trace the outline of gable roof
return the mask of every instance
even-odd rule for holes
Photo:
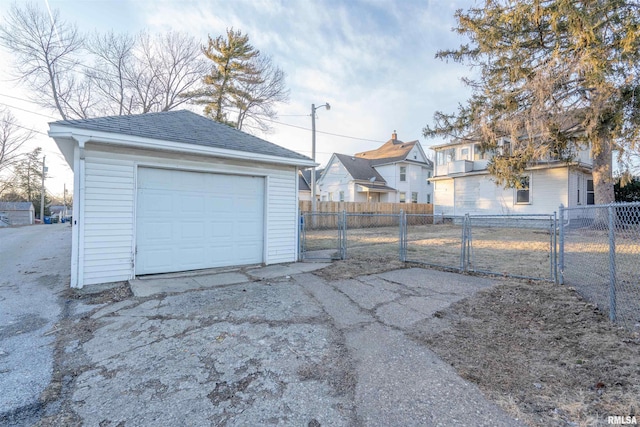
[[[32,202],[16,202],[0,201],[0,210],[7,211],[24,211],[29,210],[33,208],[33,206]]]
[[[298,174],[298,190],[301,191],[309,191],[311,190],[310,186],[305,177],[303,171],[299,171]]]
[[[375,178],[375,182],[386,183],[386,182],[382,177],[373,167],[370,160],[366,159],[343,154],[334,153],[334,156],[342,163],[354,180],[370,180],[371,178]]]
[[[239,151],[306,161],[312,160],[306,156],[228,126],[187,110],[177,110],[164,112],[122,116],[113,116],[72,120],[63,120],[50,123],[50,125],[61,125],[67,127],[139,137]]]
[[[394,138],[392,138],[375,150],[371,150],[355,154],[354,157],[371,160],[372,165],[377,165],[387,163],[391,163],[406,160],[406,159],[410,152],[418,142],[417,140],[408,142],[404,142]]]

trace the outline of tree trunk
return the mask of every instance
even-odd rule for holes
[[[614,183],[612,175],[612,154],[611,145],[608,139],[602,139],[597,147],[593,151],[593,166],[592,175],[594,186],[594,201],[596,205],[605,205],[615,202]],[[599,229],[609,229],[609,223],[608,210],[603,208],[596,208],[594,220],[592,227]]]
[[[614,186],[614,182],[612,174],[612,154],[611,145],[608,140],[602,140],[599,145],[594,151],[593,160],[593,171],[592,173],[594,185],[594,197],[596,205],[607,204],[615,202]]]

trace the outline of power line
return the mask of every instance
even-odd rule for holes
[[[316,133],[319,133],[338,137],[357,140],[373,142],[384,143],[385,141],[376,140],[372,139],[355,137],[346,135],[327,132],[321,131],[316,130]],[[300,126],[289,124],[267,119],[263,119],[263,120],[274,123],[303,130],[311,131],[311,129]]]
[[[56,120],[57,118],[40,113],[33,111],[25,109],[8,104],[1,102],[0,101],[0,105],[3,105],[10,108],[22,111],[28,113],[38,115],[43,117],[52,119]],[[4,96],[1,93],[0,96]]]

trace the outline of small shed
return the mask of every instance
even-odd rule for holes
[[[31,202],[14,202],[0,201],[0,216],[7,220],[10,225],[30,225],[34,224],[35,218],[35,208]]]
[[[186,110],[168,112],[51,122],[49,134],[55,141],[74,172],[74,188],[71,287],[132,279],[136,276],[230,266],[292,262],[298,259],[298,168],[315,165],[310,158]]]

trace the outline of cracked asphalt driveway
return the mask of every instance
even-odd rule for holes
[[[436,311],[493,283],[488,280],[422,269],[406,269],[330,283],[311,273],[175,293],[164,293],[141,298],[132,297],[88,311],[72,320],[69,327],[81,334],[67,333],[64,369],[77,373],[63,399],[62,411],[43,419],[42,425],[55,425],[61,421],[91,426],[206,425],[292,425],[296,426],[409,425],[513,425],[517,423],[481,395],[477,388],[458,377],[453,370],[425,347],[410,338],[422,328],[438,327]],[[179,285],[181,278],[172,278]]]
[[[438,311],[459,300],[493,284],[492,280],[418,268],[412,268],[330,282],[312,273],[272,276],[246,275],[247,281],[192,289],[180,283],[186,278],[171,277],[177,291],[134,298],[124,286],[110,291],[116,302],[91,293],[79,298],[71,292],[65,302],[64,317],[51,329],[57,333],[53,379],[40,398],[44,402],[37,425],[127,426],[290,425],[294,426],[425,425],[513,426],[519,423],[483,397],[477,387],[461,379],[453,369],[417,340],[411,339],[423,330],[443,327]],[[198,282],[218,283],[212,279]]]

